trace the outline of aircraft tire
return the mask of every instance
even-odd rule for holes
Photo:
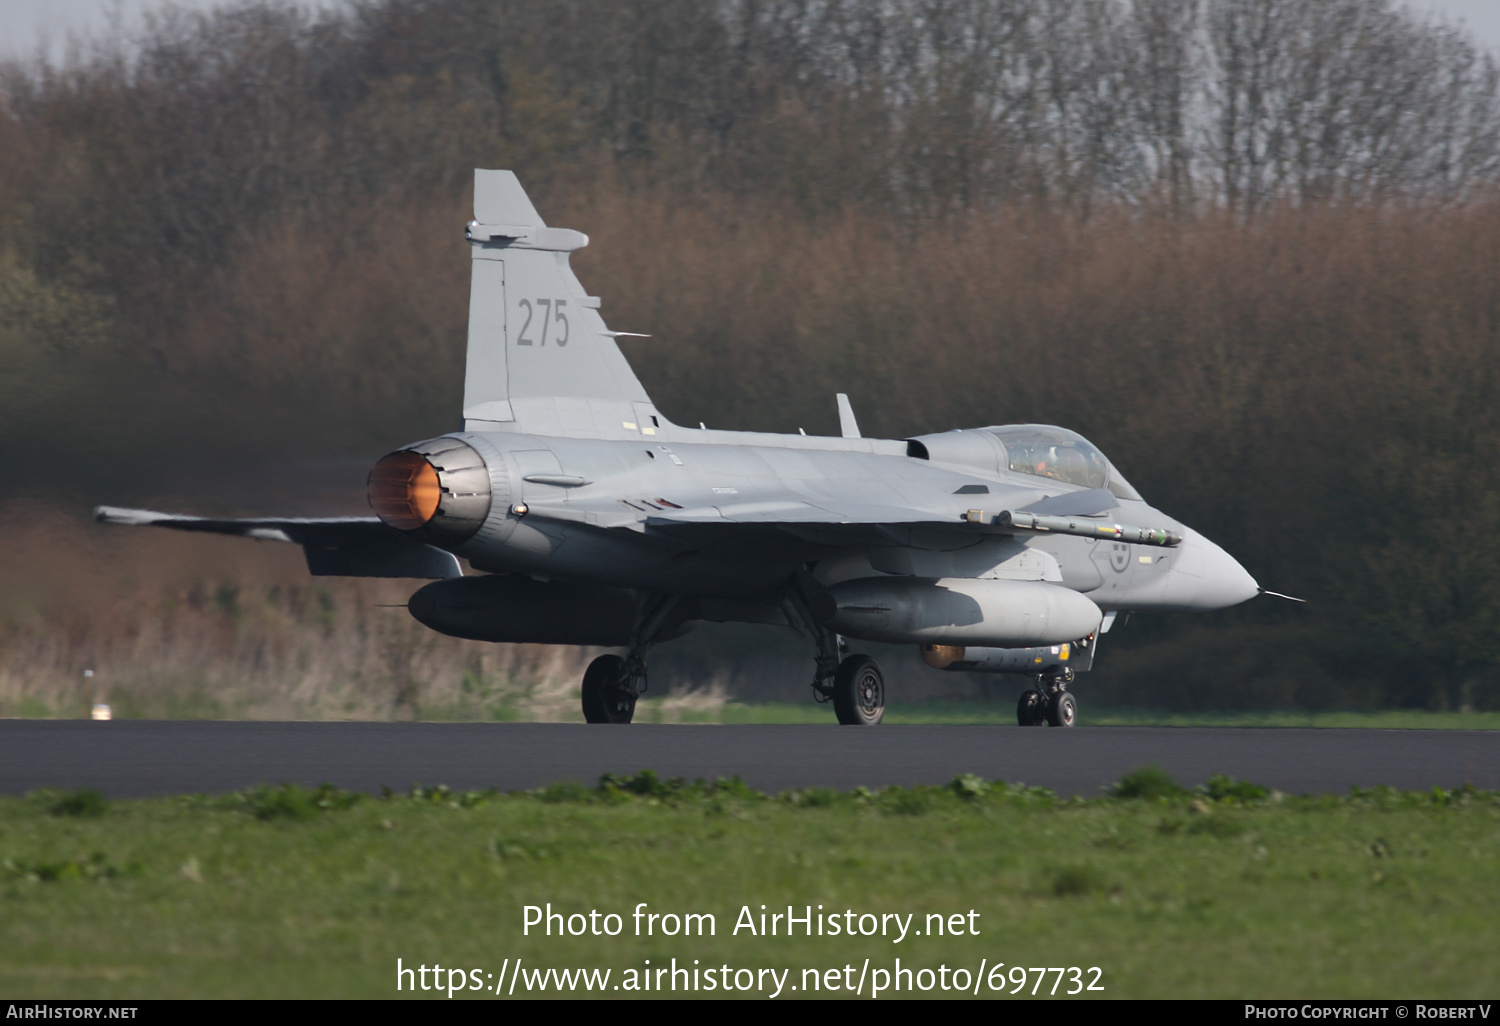
[[[883,676],[876,661],[867,655],[850,655],[839,664],[833,683],[833,705],[839,724],[844,725],[875,726],[882,722],[885,706]]]
[[[625,661],[617,655],[603,655],[592,661],[584,674],[582,685],[582,709],[587,723],[627,724],[632,721],[636,698],[621,686]]]
[[[1047,722],[1050,726],[1059,727],[1070,727],[1076,724],[1077,718],[1077,706],[1076,699],[1069,693],[1065,691],[1057,691],[1051,698],[1047,706]]]
[[[1019,726],[1039,726],[1045,722],[1046,708],[1044,697],[1040,692],[1034,689],[1029,689],[1020,696],[1017,708],[1017,718]]]

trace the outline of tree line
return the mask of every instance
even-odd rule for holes
[[[680,423],[834,432],[833,392],[850,392],[866,431],[897,437],[957,426],[1040,420],[1089,434],[1149,499],[1227,546],[1269,587],[1313,599],[1306,610],[1257,602],[1204,620],[1136,621],[1112,638],[1095,687],[1138,704],[1500,705],[1500,543],[1493,541],[1500,431],[1494,403],[1500,323],[1500,86],[1495,59],[1462,33],[1385,0],[479,0],[364,0],[316,11],[256,0],[205,13],[162,13],[138,38],[99,45],[57,65],[13,63],[0,70],[0,413],[8,497],[45,491],[71,507],[160,496],[179,466],[310,456],[377,456],[387,448],[458,427],[468,260],[459,238],[473,166],[515,167],[548,219],[594,237],[574,263],[613,326],[656,336],[625,345],[653,398]]]

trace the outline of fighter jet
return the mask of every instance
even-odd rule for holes
[[[581,680],[582,710],[589,723],[628,723],[648,683],[647,652],[704,621],[783,625],[812,643],[814,699],[830,703],[840,724],[874,726],[884,718],[887,688],[876,660],[848,650],[850,640],[916,645],[928,665],[941,670],[1015,674],[1027,682],[1016,712],[1021,725],[1072,726],[1079,715],[1070,683],[1093,665],[1099,641],[1122,611],[1214,611],[1256,596],[1258,583],[1222,548],[1148,504],[1094,444],[1067,428],[1037,424],[991,426],[895,439],[863,438],[847,396],[837,395],[840,437],[732,431],[676,425],[655,406],[624,357],[601,314],[570,268],[570,254],[588,244],[587,235],[546,225],[511,171],[475,171],[474,218],[463,230],[472,260],[462,431],[412,443],[380,459],[368,475],[370,517],[217,519],[108,507],[94,511],[99,521],[280,540],[302,545],[311,574],[436,579],[410,596],[409,614],[442,634],[482,641],[616,647],[624,652],[594,658]]]

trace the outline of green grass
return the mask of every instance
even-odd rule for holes
[[[1420,710],[1392,710],[1361,712],[1310,712],[1288,711],[1241,712],[1178,712],[1163,710],[1097,708],[1081,703],[1080,724],[1090,726],[1183,726],[1359,728],[1402,729],[1500,729],[1500,712],[1445,713]],[[718,708],[678,713],[673,718],[686,722],[741,724],[824,724],[833,721],[832,708],[809,701],[805,703],[751,703],[729,702]],[[1014,702],[951,701],[890,705],[883,722],[891,724],[920,724],[1015,725]],[[637,706],[637,721],[654,722],[663,718],[653,711],[660,700],[644,700]]]
[[[518,956],[527,968],[610,968],[612,987],[626,970],[667,964],[792,969],[788,984],[800,984],[802,969],[907,968],[1100,966],[1105,997],[1489,997],[1500,983],[1493,952],[1500,943],[1500,794],[1468,791],[1292,798],[1223,779],[1189,793],[1149,767],[1122,779],[1113,798],[1063,801],[1044,791],[961,778],[944,788],[792,792],[769,798],[734,784],[684,787],[644,774],[594,788],[565,783],[529,795],[453,794],[439,788],[380,799],[323,789],[262,787],[238,795],[107,802],[94,794],[43,794],[0,800],[0,992],[12,997],[395,997],[396,962],[496,973]],[[825,912],[914,914],[918,930],[928,914],[975,916],[978,936],[770,937],[731,934],[742,905],[758,917],[762,903],[772,912],[823,904]],[[555,912],[621,914],[621,937],[522,935],[523,906],[551,904]],[[632,937],[630,912],[642,901],[649,912],[714,913],[718,932],[710,938]]]

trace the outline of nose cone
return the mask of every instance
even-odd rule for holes
[[[1258,584],[1238,562],[1220,547],[1190,528],[1184,530],[1184,537],[1171,573],[1169,591],[1179,608],[1204,611],[1230,607],[1254,597],[1259,593]]]

